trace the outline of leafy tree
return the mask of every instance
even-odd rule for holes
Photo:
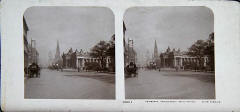
[[[209,57],[209,61],[208,64],[213,72],[215,67],[214,65],[215,61],[214,60],[214,33],[211,33],[209,36],[208,40],[206,41],[207,45],[205,50],[205,54]]]
[[[208,56],[209,62],[208,60],[207,66],[208,64],[210,68],[213,72],[214,70],[214,62],[215,64],[214,59],[214,33],[211,33],[209,36],[209,37],[206,41],[202,40],[197,40],[188,50],[188,55],[195,57],[197,57],[198,61],[200,65],[201,68],[203,65],[203,58],[204,56]]]
[[[85,65],[87,70],[91,70],[98,71],[100,70],[100,65],[96,62],[86,62]]]
[[[196,57],[199,63],[199,66],[202,67],[202,66],[203,62],[202,64],[203,58],[205,55],[206,50],[207,42],[206,42],[203,40],[197,40],[188,50],[188,55],[195,57]]]
[[[95,45],[91,50],[90,55],[96,58],[99,58],[101,63],[101,68],[105,68],[106,62],[106,60],[105,60],[108,55],[107,51],[109,47],[109,43],[108,43],[104,41],[101,41]]]
[[[113,58],[115,57],[115,35],[113,35],[111,40],[109,41],[109,45],[107,51],[107,55]]]
[[[115,36],[114,34],[109,42],[109,46],[107,50],[107,55],[110,56],[111,59],[111,63],[108,65],[112,68],[110,68],[111,70],[109,71],[115,71]]]

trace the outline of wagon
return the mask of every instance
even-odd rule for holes
[[[34,63],[32,64],[28,67],[29,78],[30,76],[30,78],[34,77],[35,74],[35,77],[40,77],[40,69],[38,65]]]

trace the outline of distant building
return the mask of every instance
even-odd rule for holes
[[[30,47],[30,58],[29,56],[30,63],[34,63],[38,64],[39,58],[39,54],[36,48],[36,40],[31,40],[31,43],[29,49]]]
[[[99,64],[100,67],[101,63],[101,60],[97,58],[92,57],[89,52],[85,52],[81,49],[79,52],[77,49],[73,52],[72,48],[71,47],[67,53],[63,53],[62,57],[63,61],[63,68],[79,69],[81,71],[86,69],[86,63],[90,63],[95,62]],[[105,62],[106,62],[106,66],[107,68],[111,67],[108,65],[110,64],[112,60],[111,57],[107,57]]]
[[[76,64],[77,62],[77,68],[80,70],[85,70],[86,67],[86,63],[89,62],[95,62],[99,64],[100,66],[101,63],[100,59],[95,58],[91,57],[89,52],[85,52],[81,49],[78,53],[77,51],[77,59]]]
[[[29,30],[28,26],[26,22],[25,17],[23,17],[23,32],[24,48],[24,67],[28,67],[30,64],[34,63],[38,64],[39,56],[39,54],[36,48],[36,40],[32,40],[31,38],[30,43],[28,41],[28,35],[27,35]]]
[[[153,61],[158,68],[160,65],[160,58],[158,52],[157,43],[155,39],[154,49],[153,60]]]
[[[62,66],[62,59],[60,55],[60,51],[59,42],[58,40],[57,43],[56,52],[54,60],[54,64],[58,64],[58,65]]]
[[[205,68],[207,63],[208,62],[208,58],[207,56],[203,57],[201,63],[199,61],[196,57],[189,56],[186,52],[181,52],[180,49],[176,50],[175,49],[171,50],[170,47],[168,47],[165,52],[164,52],[160,54],[161,66],[163,68],[170,68],[181,67],[183,69],[190,69],[194,67],[199,66],[200,64],[204,66]]]
[[[27,36],[28,30],[29,30],[24,16],[23,19],[23,33],[24,47],[24,67],[27,67],[29,64],[29,52],[30,54],[28,39],[27,41]]]
[[[133,40],[128,38],[127,43],[125,39],[125,35],[126,27],[124,21],[123,23],[123,32],[124,36],[123,34],[124,38],[123,36],[124,48],[124,65],[126,66],[131,62],[132,62],[136,63],[137,61],[137,54],[135,50],[134,51],[134,47],[133,44],[134,46],[134,41]]]
[[[71,47],[67,53],[63,53],[62,57],[63,61],[62,65],[64,69],[65,68],[71,68],[76,69],[77,67],[76,63],[77,57],[77,51],[78,53],[77,49],[74,53]]]
[[[49,51],[48,56],[48,66],[51,66],[53,63],[53,56],[51,51]]]

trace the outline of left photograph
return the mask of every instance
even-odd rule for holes
[[[23,16],[23,20],[24,64],[24,95],[25,99],[115,99],[115,43],[114,14],[109,8],[101,7],[70,7],[43,6],[39,7],[31,7],[26,10]]]

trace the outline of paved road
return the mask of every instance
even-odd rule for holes
[[[139,74],[137,78],[127,78],[125,81],[126,98],[129,99],[214,99],[215,97],[215,79],[214,74],[210,73],[190,72],[177,72],[173,71],[169,72],[165,71],[160,71],[162,72],[151,70],[139,70]]]
[[[39,78],[35,78],[25,79],[25,98],[48,99],[101,99],[114,99],[115,97],[115,75],[113,74],[100,73],[90,72],[80,72],[82,73],[76,72],[62,72],[53,70],[43,69],[41,71],[41,77]]]

